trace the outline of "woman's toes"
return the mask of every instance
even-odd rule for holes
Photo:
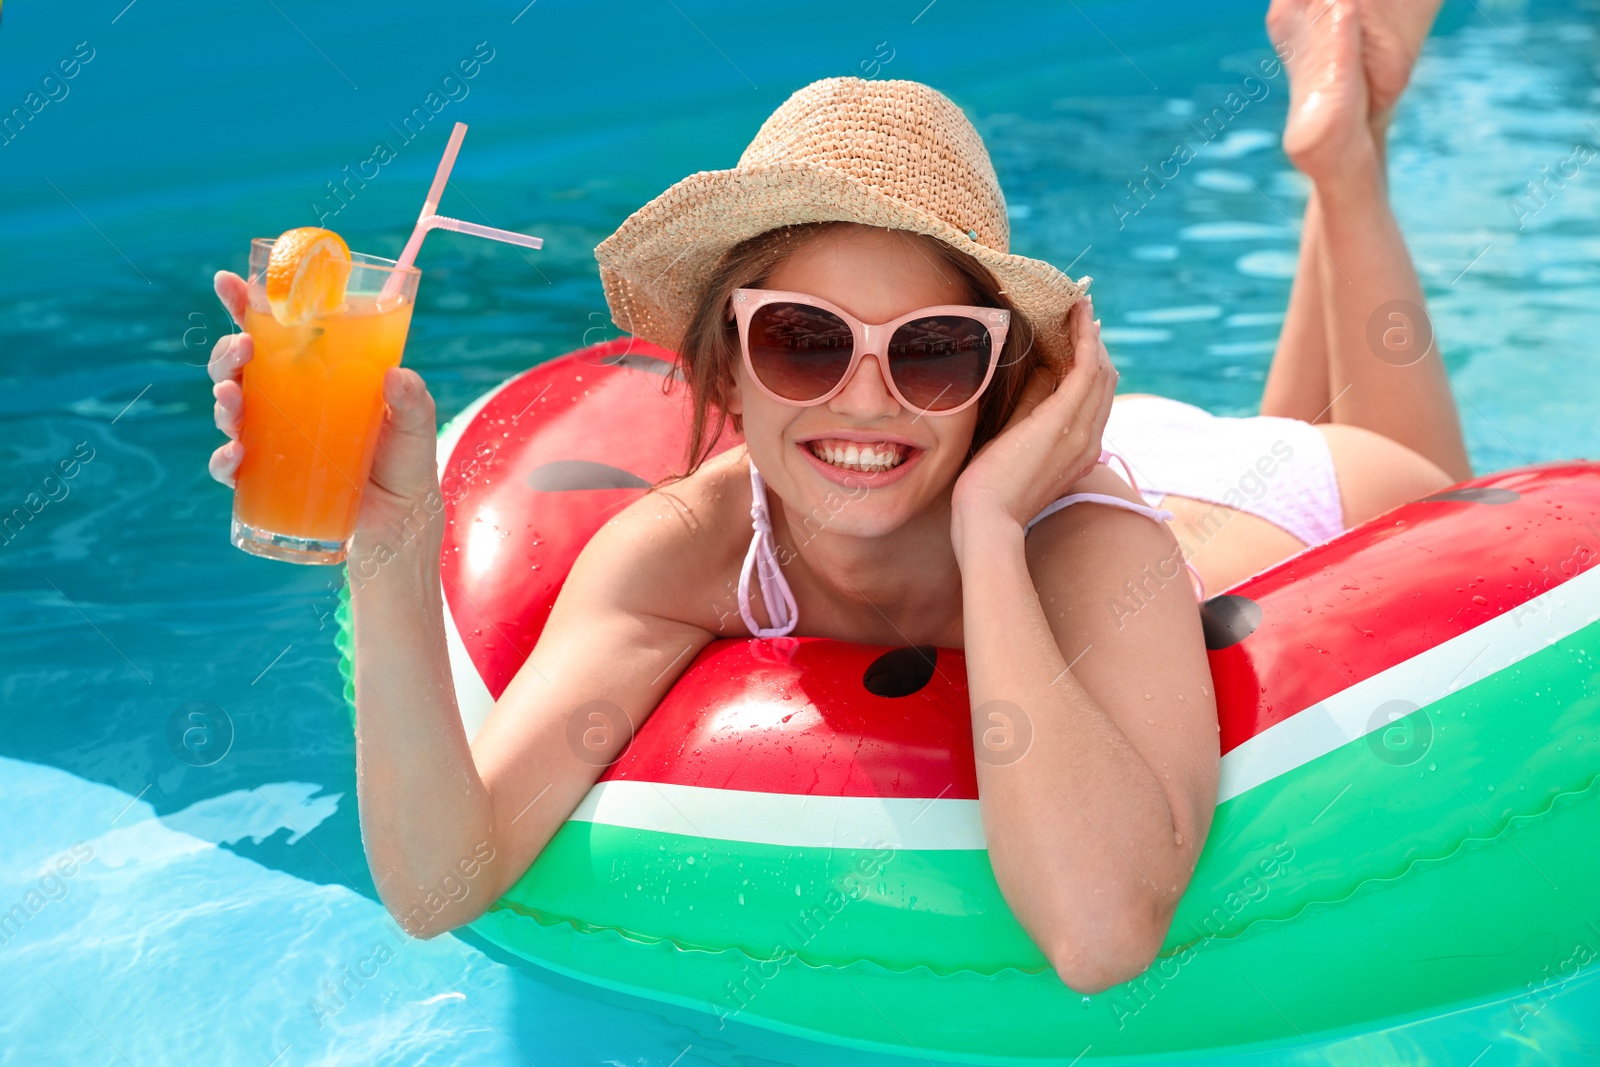
[[[1382,115],[1395,105],[1407,84],[1423,43],[1437,16],[1442,0],[1358,0],[1361,20],[1363,64],[1371,98],[1370,107],[1373,116]]]

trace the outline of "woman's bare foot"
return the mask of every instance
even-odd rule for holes
[[[1376,121],[1384,126],[1407,84],[1423,44],[1442,4],[1442,0],[1356,0],[1360,16],[1363,64],[1370,97],[1370,112]]]
[[[1355,0],[1273,0],[1266,19],[1268,32],[1280,54],[1288,56],[1291,98],[1283,139],[1284,150],[1296,167],[1320,185],[1353,167],[1371,167],[1377,157],[1372,130],[1369,126],[1369,92],[1363,62],[1360,10]]]

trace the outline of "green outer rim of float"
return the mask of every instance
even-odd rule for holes
[[[1570,958],[1580,944],[1600,947],[1600,815],[1593,755],[1600,739],[1578,733],[1600,721],[1600,692],[1589,691],[1600,652],[1600,622],[1418,710],[1432,722],[1433,744],[1419,763],[1399,767],[1378,758],[1368,738],[1358,739],[1219,806],[1205,852],[1157,963],[1140,978],[1092,997],[1089,1008],[1051,973],[1008,969],[1004,953],[1018,938],[958,936],[934,923],[915,933],[919,913],[851,924],[849,944],[858,962],[834,967],[832,925],[800,945],[786,927],[831,884],[815,881],[805,897],[746,889],[744,907],[686,888],[674,925],[703,941],[699,947],[649,931],[667,917],[660,904],[606,876],[620,860],[660,877],[708,851],[707,840],[569,822],[526,875],[472,928],[519,956],[608,987],[651,996],[775,1029],[886,1051],[921,1049],[982,1059],[1074,1056],[1087,1044],[1099,1056],[1302,1043],[1301,1035],[1353,1029],[1528,990]],[[865,899],[844,909],[869,909],[878,886],[944,868],[980,897],[970,903],[993,937],[998,889],[973,873],[972,853],[898,853],[883,864]],[[787,885],[842,875],[852,861],[847,850],[781,848],[718,840],[715,845],[770,883],[775,853],[785,855]],[[938,971],[961,959],[983,970],[937,975],[927,967],[898,971],[859,959],[904,960],[931,952]],[[712,923],[687,917],[690,903],[721,924],[724,948],[708,952]],[[1528,901],[1521,910],[1486,916],[1481,901]],[[1360,852],[1364,869],[1388,872],[1351,881],[1349,856]],[[1341,954],[1350,945],[1378,946],[1380,956]],[[786,963],[773,962],[773,945],[798,949]],[[601,915],[629,933],[594,925]],[[1429,778],[1454,775],[1448,790]]]
[[[1505,1019],[1536,1013],[1555,982],[1593,958],[1600,934],[1583,910],[1600,911],[1600,806],[1592,791],[1561,797],[1546,816],[1509,827],[1500,845],[1477,841],[1444,864],[1420,865],[1404,879],[1377,884],[1332,907],[1311,908],[1291,923],[1259,924],[1239,937],[1208,940],[1155,965],[1141,980],[1084,999],[1052,978],[1014,971],[992,976],[889,972],[869,964],[819,969],[795,962],[764,968],[737,951],[699,952],[628,940],[614,932],[580,933],[564,923],[548,928],[507,909],[492,911],[472,925],[486,939],[555,971],[619,992],[642,995],[731,1020],[866,1050],[980,1063],[1053,1059],[1064,1063],[1090,1047],[1095,1063],[1185,1053],[1326,1047],[1338,1040],[1491,1001],[1521,999]],[[1481,900],[1499,892],[1551,905],[1486,916]],[[1335,946],[1376,943],[1385,949],[1380,959],[1341,954]],[[744,1011],[726,993],[730,981],[754,990]]]

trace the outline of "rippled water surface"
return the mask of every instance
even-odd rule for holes
[[[1286,300],[1305,191],[1277,148],[1287,84],[1269,78],[1209,142],[1195,128],[1268,54],[1255,3],[976,3],[966,0],[771,6],[686,1],[605,7],[557,1],[361,7],[293,2],[209,5],[17,4],[0,31],[0,108],[13,108],[67,57],[85,56],[61,93],[0,146],[0,511],[48,489],[49,502],[1,547],[0,909],[28,899],[45,865],[79,847],[91,854],[0,948],[0,1060],[20,1063],[605,1063],[623,1065],[868,1063],[865,1057],[608,993],[509,961],[468,935],[381,951],[390,942],[359,843],[351,739],[332,647],[333,572],[258,561],[228,546],[229,494],[206,479],[205,456],[217,442],[203,358],[226,321],[209,290],[214,270],[243,268],[248,240],[324,216],[359,249],[393,254],[402,244],[452,120],[472,125],[444,210],[546,237],[536,254],[443,234],[430,238],[406,361],[426,376],[447,415],[527,365],[612,334],[590,250],[630,212],[687,172],[730,166],[763,117],[793,89],[818,76],[865,71],[929,81],[961,102],[986,137],[1011,203],[1014,249],[1091,276],[1124,390],[1168,394],[1223,414],[1254,414]],[[1450,2],[1393,132],[1392,192],[1426,286],[1477,471],[1600,453],[1600,158],[1577,170],[1531,211],[1525,184],[1561,170],[1577,143],[1600,144],[1596,3]],[[1276,1062],[1538,1063],[1592,1055],[1600,992],[1591,980],[1543,991],[1536,1014],[1498,1003],[1371,1037],[1321,1038]],[[409,143],[396,129],[461,59],[491,56]],[[196,709],[229,726],[225,756],[202,767],[171,734]],[[1183,143],[1197,156],[1135,213],[1127,190]],[[329,192],[383,140],[396,157],[341,201]],[[75,477],[50,490],[44,479],[75,458]]]

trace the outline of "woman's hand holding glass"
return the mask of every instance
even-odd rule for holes
[[[434,401],[421,377],[413,370],[394,366],[384,372],[383,389],[386,411],[369,478],[364,490],[354,537],[355,555],[365,555],[362,545],[379,543],[410,519],[412,529],[426,516],[443,514],[436,461],[436,415]],[[240,435],[244,411],[243,371],[254,355],[254,340],[247,332],[224,335],[214,347],[207,367],[213,383],[215,425],[231,439],[213,452],[208,466],[212,478],[231,487],[245,455]],[[236,325],[243,326],[248,299],[247,283],[238,275],[224,270],[215,277],[215,291]],[[442,519],[430,525],[442,532]]]

